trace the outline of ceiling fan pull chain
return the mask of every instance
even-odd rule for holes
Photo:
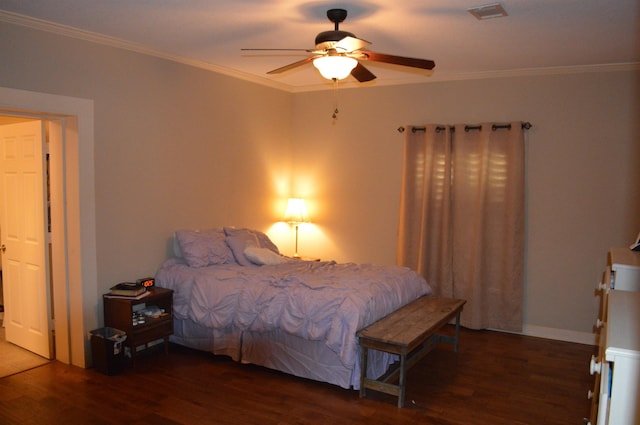
[[[332,117],[335,121],[337,118],[337,114],[339,113],[338,106],[338,79],[333,78],[333,81],[334,85],[333,89],[334,99],[334,111],[332,115]]]

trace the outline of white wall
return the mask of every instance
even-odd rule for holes
[[[294,182],[301,182],[300,192],[309,197],[315,227],[300,236],[309,246],[300,253],[344,261],[394,263],[403,137],[396,129],[405,124],[529,121],[534,125],[527,133],[527,234],[525,316],[526,332],[592,342],[592,328],[597,312],[593,290],[604,268],[608,247],[629,245],[640,229],[640,110],[639,71],[627,71],[531,76],[436,83],[339,91],[340,116],[336,123],[331,119],[332,95],[328,92],[295,94],[293,139],[295,168]]]

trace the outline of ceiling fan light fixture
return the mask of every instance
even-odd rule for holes
[[[357,65],[357,60],[348,56],[332,55],[328,55],[313,60],[313,64],[324,78],[331,80],[340,80],[349,76],[351,72]]]

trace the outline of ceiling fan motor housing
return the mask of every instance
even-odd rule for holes
[[[348,36],[355,37],[355,35],[349,32],[340,30],[333,30],[329,31],[325,31],[318,34],[315,39],[316,49],[331,49],[339,41]]]

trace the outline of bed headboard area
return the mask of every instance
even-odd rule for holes
[[[271,264],[278,264],[285,261],[286,257],[282,256],[278,248],[265,233],[254,229],[227,227],[220,227],[204,230],[196,230],[182,229],[174,232],[172,244],[174,257],[185,259],[189,266],[196,268],[220,264],[231,264],[235,263],[245,266]]]

